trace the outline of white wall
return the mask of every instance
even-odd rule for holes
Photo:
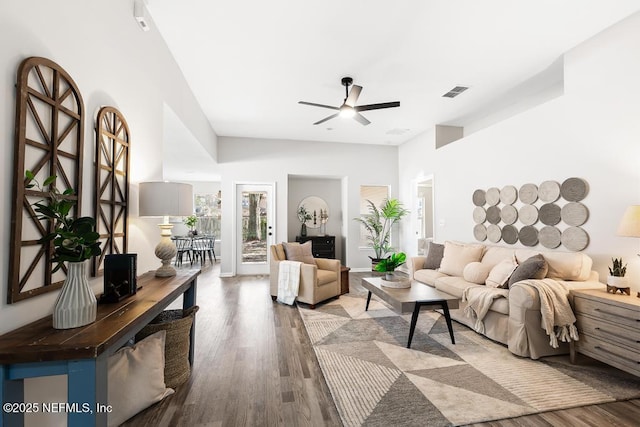
[[[234,183],[276,183],[276,207],[275,242],[287,241],[288,221],[298,222],[296,217],[291,218],[288,213],[288,175],[301,175],[322,176],[342,179],[343,214],[342,233],[345,237],[346,245],[345,261],[351,268],[366,268],[370,263],[367,256],[373,252],[366,250],[360,250],[357,246],[359,230],[352,218],[358,215],[360,185],[390,185],[392,198],[397,196],[398,182],[397,146],[390,146],[270,140],[266,139],[220,137],[218,143],[218,158],[222,179],[222,213],[224,224],[221,239],[221,275],[231,275],[234,271],[233,258],[227,255],[234,249],[231,221],[233,213],[233,202],[226,196],[234,194]]]
[[[431,133],[424,134],[401,146],[399,150],[401,197],[408,199],[414,194],[413,182],[426,174],[434,174],[436,241],[450,240],[473,241],[472,194],[475,189],[513,185],[517,187],[529,182],[538,184],[546,180],[562,181],[572,176],[584,178],[590,184],[589,194],[583,201],[591,214],[583,227],[590,235],[590,243],[585,252],[594,259],[594,269],[600,273],[601,281],[605,281],[610,258],[622,256],[629,264],[628,270],[635,290],[640,290],[640,260],[637,256],[640,240],[616,236],[616,229],[626,207],[640,202],[640,87],[637,83],[640,67],[640,14],[636,14],[568,52],[565,57],[565,86],[564,95],[530,109],[437,150]],[[403,238],[410,239],[413,231],[404,229]]]
[[[0,137],[2,141],[0,184],[1,201],[5,214],[0,224],[0,241],[4,244],[3,256],[0,260],[0,334],[11,330],[51,313],[58,292],[52,292],[10,305],[6,304],[10,253],[10,220],[14,147],[15,87],[17,68],[22,60],[31,56],[41,56],[52,60],[64,68],[75,81],[83,97],[85,109],[83,215],[92,215],[94,136],[95,115],[101,106],[108,105],[118,108],[127,120],[131,134],[130,244],[129,251],[138,253],[138,271],[144,272],[160,265],[152,251],[160,237],[156,219],[138,219],[137,182],[162,179],[163,104],[169,105],[208,152],[215,154],[217,138],[185,81],[180,70],[157,31],[142,32],[133,18],[133,1],[85,0],[46,1],[28,0],[14,1],[0,0],[0,85],[3,101],[0,105]],[[63,376],[26,380],[26,401],[66,401],[66,383]],[[47,414],[44,418],[26,417],[27,425],[66,425],[66,415]],[[103,281],[99,278],[92,281],[93,289],[100,293]]]
[[[160,237],[156,219],[137,219],[137,182],[162,179],[162,136],[163,104],[169,105],[196,138],[211,151],[216,151],[216,136],[185,81],[180,70],[157,31],[142,32],[133,17],[133,0],[115,2],[106,0],[69,0],[62,2],[27,0],[16,2],[2,0],[0,19],[0,87],[5,95],[0,106],[0,130],[3,143],[0,179],[4,220],[0,224],[0,240],[5,244],[4,255],[0,260],[0,334],[51,313],[57,291],[11,305],[6,304],[9,259],[11,195],[12,191],[16,72],[21,61],[30,56],[47,57],[62,66],[75,81],[84,99],[85,110],[83,215],[91,215],[93,192],[94,125],[96,112],[103,105],[115,106],[123,113],[129,125],[132,139],[130,177],[132,184],[130,195],[130,252],[138,252],[138,271],[144,272],[160,265],[152,252]],[[102,281],[98,279],[93,281],[95,291],[101,290]]]

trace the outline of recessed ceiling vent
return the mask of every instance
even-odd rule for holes
[[[452,98],[456,97],[457,96],[468,89],[468,87],[460,86],[456,86],[448,92],[443,95],[443,97]]]

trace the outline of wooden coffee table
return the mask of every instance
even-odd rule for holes
[[[412,312],[407,348],[410,348],[420,310],[423,307],[441,308],[445,317],[452,343],[455,344],[455,341],[449,309],[458,308],[458,298],[416,281],[412,281],[411,287],[402,289],[384,287],[380,277],[362,278],[362,286],[368,290],[368,294],[366,306],[367,311],[372,294],[374,294],[387,303],[397,312],[402,313],[407,313]]]

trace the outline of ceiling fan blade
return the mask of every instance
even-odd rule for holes
[[[371,123],[371,122],[362,115],[360,113],[356,112],[356,113],[353,117],[354,119],[363,125],[367,125]]]
[[[331,109],[335,110],[339,110],[339,107],[337,107],[321,104],[314,103],[302,101],[297,102],[300,104],[306,105],[319,107]]]
[[[325,122],[338,116],[340,114],[338,113],[331,115],[317,122],[313,123],[315,125],[321,124]]]
[[[350,91],[346,100],[345,101],[345,105],[347,105],[351,107],[354,107],[356,103],[362,89],[362,87],[357,85],[353,85]]]
[[[392,102],[373,104],[359,106],[355,106],[354,109],[357,111],[364,111],[380,109],[398,107],[400,106],[400,102],[396,101],[397,102]]]

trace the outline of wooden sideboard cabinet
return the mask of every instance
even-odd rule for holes
[[[143,274],[137,279],[138,289],[137,293],[116,303],[98,305],[96,322],[73,329],[59,330],[53,328],[51,315],[0,336],[0,400],[3,405],[7,403],[24,403],[24,379],[35,377],[67,374],[67,402],[82,407],[86,404],[89,408],[108,407],[108,358],[133,337],[178,297],[182,297],[183,310],[192,307],[196,304],[197,278],[201,270],[179,270],[176,276],[163,278],[155,276],[154,271]],[[67,426],[72,427],[94,426],[99,427],[107,426],[107,411],[72,411],[67,414]],[[24,413],[4,411],[0,416],[0,426],[24,426]],[[193,365],[195,338],[195,322],[190,332],[189,362]]]
[[[575,352],[578,352],[640,377],[640,297],[608,293],[604,290],[571,290],[579,335],[579,340],[571,344],[571,361],[575,363]]]
[[[319,258],[324,258],[335,259],[335,236],[296,236],[296,242],[304,243],[308,241],[312,241],[312,252],[314,257]]]

